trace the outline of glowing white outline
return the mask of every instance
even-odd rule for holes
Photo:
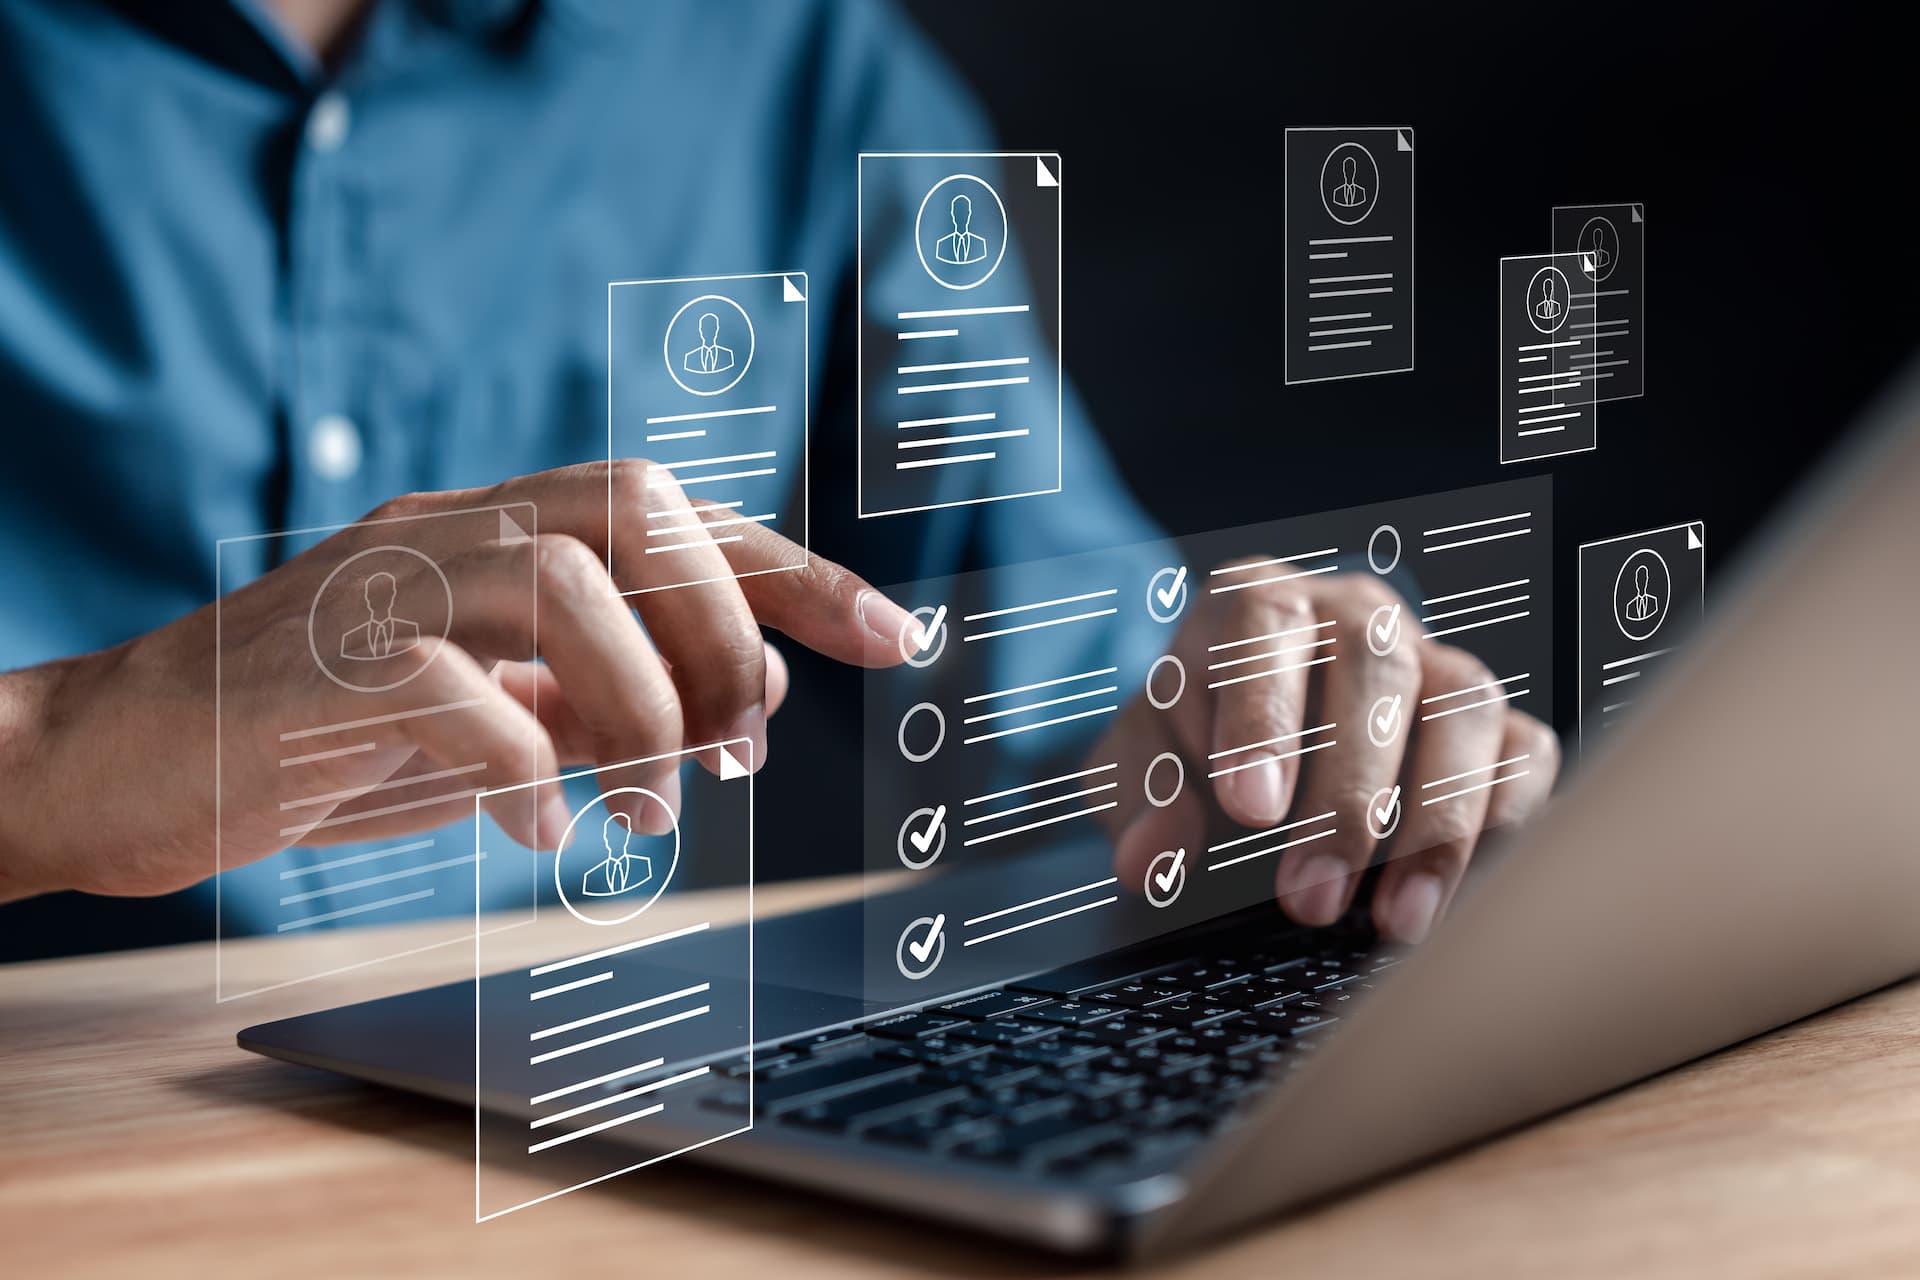
[[[1054,487],[878,511],[867,511],[864,498],[864,448],[866,440],[866,389],[863,322],[856,328],[856,363],[858,387],[856,398],[856,519],[869,519],[1061,493],[1064,489],[1064,324],[1064,243],[1063,178],[1060,153],[1031,151],[964,152],[857,152],[856,157],[856,311],[864,318],[864,229],[861,218],[864,192],[864,162],[868,159],[1027,159],[1051,161],[1056,223],[1054,336],[1056,413],[1055,425],[1056,471]],[[981,309],[996,311],[1029,311],[1030,303],[1016,307]],[[898,313],[897,319],[927,318],[924,312]]]

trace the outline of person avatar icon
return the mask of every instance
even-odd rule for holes
[[[342,634],[339,654],[344,660],[373,661],[409,652],[420,643],[420,629],[416,622],[392,616],[397,597],[397,581],[393,574],[382,571],[369,576],[363,586],[370,620]]]
[[[1357,163],[1355,156],[1349,155],[1342,158],[1342,169],[1343,181],[1334,188],[1333,201],[1338,207],[1351,209],[1364,205],[1368,197],[1367,190],[1356,182]]]
[[[650,858],[627,852],[632,834],[632,819],[626,812],[614,812],[603,821],[603,843],[607,858],[588,869],[583,878],[582,891],[584,896],[601,897],[617,896],[642,887],[650,882],[652,871]],[[616,853],[612,847],[612,834],[616,827],[621,830],[621,849]]]
[[[1650,573],[1649,566],[1643,563],[1634,567],[1634,593],[1629,599],[1625,607],[1626,618],[1631,622],[1644,623],[1656,617],[1661,607],[1661,601],[1649,588]]]
[[[1562,311],[1562,304],[1556,300],[1554,277],[1549,274],[1544,276],[1542,282],[1544,290],[1543,298],[1534,306],[1534,315],[1543,321],[1552,322],[1558,318]]]
[[[972,213],[972,202],[965,194],[954,197],[950,205],[950,216],[953,228],[952,234],[940,238],[936,243],[935,257],[938,261],[952,265],[970,265],[984,260],[988,252],[987,238],[969,231]]]
[[[716,374],[731,370],[734,365],[734,351],[718,343],[719,319],[715,313],[708,312],[701,315],[698,321],[700,345],[684,355],[683,371],[693,374]]]
[[[1611,254],[1604,246],[1604,228],[1597,226],[1593,229],[1591,246],[1587,255],[1592,272],[1598,274],[1606,272],[1611,260]]]

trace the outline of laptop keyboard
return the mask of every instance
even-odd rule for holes
[[[849,1139],[1080,1179],[1158,1164],[1231,1123],[1246,1102],[1278,1083],[1314,1051],[1322,1031],[1336,1023],[1372,985],[1371,977],[1399,958],[1359,926],[1274,936],[1270,924],[1261,930],[1228,932],[1197,940],[1207,953],[1159,964],[1129,952],[783,1043],[758,1054],[750,1069],[743,1059],[723,1069],[728,1083],[700,1105]]]

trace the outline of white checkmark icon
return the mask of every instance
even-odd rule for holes
[[[943,913],[935,916],[924,942],[908,942],[908,949],[917,963],[925,963],[939,941],[945,918]]]
[[[947,608],[944,604],[935,609],[932,618],[918,629],[915,636],[917,649],[923,653],[931,648],[938,637],[939,630],[945,619]]]
[[[1382,735],[1391,735],[1395,726],[1402,702],[1402,695],[1395,694],[1392,698],[1386,710],[1375,716],[1374,721],[1375,726]]]
[[[1401,789],[1400,785],[1395,785],[1385,803],[1374,810],[1374,816],[1378,824],[1384,829],[1389,824],[1401,796]]]
[[[1170,585],[1157,591],[1157,597],[1162,607],[1171,609],[1179,597],[1187,576],[1186,566],[1181,566],[1175,572]]]
[[[927,826],[924,831],[909,831],[908,836],[909,840],[919,852],[926,853],[940,833],[947,810],[944,804],[936,807]]]
[[[1184,848],[1176,851],[1172,861],[1164,871],[1156,874],[1155,883],[1162,893],[1169,892],[1180,876],[1184,861]]]
[[[1383,643],[1387,642],[1392,636],[1399,620],[1401,608],[1400,604],[1393,604],[1390,609],[1385,619],[1374,627],[1374,634]]]

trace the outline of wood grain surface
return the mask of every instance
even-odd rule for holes
[[[387,994],[471,974],[472,949],[455,945],[240,1002],[214,1003],[211,944],[0,968],[0,1276],[489,1275],[822,1277],[1083,1275],[1096,1270],[793,1190],[671,1162],[479,1226],[473,1224],[472,1114],[240,1052],[233,1039],[240,1027],[335,1003]],[[1616,1277],[1920,1275],[1920,984],[1908,983],[1816,1017],[1477,1149],[1181,1259],[1160,1272],[1185,1277]],[[761,888],[760,917],[858,892],[855,881]],[[654,908],[663,926],[739,914],[725,893],[665,898]],[[339,939],[259,940],[298,973]]]

